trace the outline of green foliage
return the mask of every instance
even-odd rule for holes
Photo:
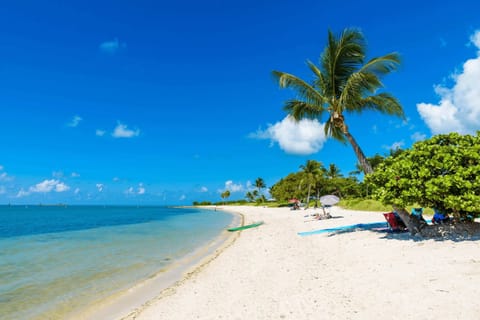
[[[343,198],[360,197],[362,194],[362,184],[354,177],[342,177],[340,172],[335,165],[330,165],[330,169],[334,168],[330,173],[322,166],[314,166],[315,170],[304,170],[313,163],[320,164],[320,162],[308,160],[305,166],[301,166],[302,171],[290,174],[273,185],[270,190],[271,195],[279,202],[285,202],[292,198],[305,199],[308,197],[308,190],[311,189],[311,195],[317,197],[327,194],[335,194]],[[328,175],[332,176],[332,171],[334,177],[328,177]]]
[[[292,173],[282,179],[271,187],[270,193],[276,200],[281,202],[285,202],[293,198],[302,198],[306,196],[306,188],[302,188],[303,184],[305,187],[304,180],[303,181],[304,175],[300,172]]]
[[[428,140],[415,143],[411,150],[406,150],[395,156],[386,158],[384,163],[380,165],[374,173],[366,177],[367,182],[375,187],[373,197],[385,204],[393,204],[403,208],[417,202],[420,206],[435,208],[449,212],[457,216],[464,217],[469,214],[477,216],[480,212],[480,131],[476,136],[453,133],[445,135],[437,135]]]
[[[197,202],[199,201],[194,201],[193,204],[193,206],[206,206],[211,205],[213,204],[209,201],[205,201]]]
[[[219,202],[215,202],[214,205],[247,205],[249,204],[246,200],[242,199],[238,200],[224,201]]]
[[[352,210],[371,211],[388,212],[392,210],[391,205],[385,205],[378,201],[370,199],[354,198],[350,199],[342,199],[338,205],[343,208]]]

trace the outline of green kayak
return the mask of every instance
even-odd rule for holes
[[[258,222],[251,224],[238,227],[226,229],[231,232],[237,231],[240,231],[246,229],[257,227],[263,224],[265,222],[261,221],[259,222]]]

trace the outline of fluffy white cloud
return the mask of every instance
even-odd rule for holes
[[[104,184],[100,183],[98,183],[97,182],[96,187],[98,191],[99,192],[103,192],[104,188]]]
[[[128,126],[119,122],[118,122],[112,134],[113,137],[118,138],[130,138],[134,137],[139,136],[140,132],[140,130],[138,129],[134,130],[128,129]]]
[[[244,187],[240,184],[236,184],[231,180],[229,180],[225,182],[225,190],[228,190],[232,192],[239,192],[244,190]]]
[[[137,191],[138,189],[137,193],[140,195],[145,194],[146,190],[142,183],[140,183],[138,188]]]
[[[208,188],[204,186],[203,185],[200,189],[200,193],[201,192],[203,193],[208,192]]]
[[[104,53],[110,54],[114,54],[126,48],[126,43],[120,43],[116,37],[114,40],[110,41],[106,41],[100,44],[99,47],[100,51]]]
[[[95,134],[97,135],[95,136],[104,136],[106,132],[105,130],[97,129]]]
[[[75,115],[72,120],[68,123],[67,122],[67,126],[72,127],[77,127],[82,120],[83,120],[80,116],[76,115]]]
[[[16,196],[18,198],[24,197],[29,195],[30,193],[26,191],[22,188],[23,189],[20,189]]]
[[[80,174],[75,172],[72,172],[71,175],[71,177],[75,178],[80,177]]]
[[[59,192],[64,192],[70,189],[70,187],[64,183],[59,181],[59,180],[52,179],[50,180],[45,180],[29,188],[29,193],[47,193],[52,191]]]
[[[77,195],[80,193],[80,189],[78,188],[77,187],[74,191],[74,194]]]
[[[422,141],[426,139],[426,135],[422,133],[418,132],[416,132],[411,135],[411,139],[415,142],[420,141]]]
[[[382,147],[388,150],[394,150],[401,149],[405,144],[406,143],[402,140],[403,141],[398,141],[391,144],[393,145],[385,145]]]
[[[452,76],[455,83],[452,88],[440,86],[435,86],[435,91],[440,97],[440,101],[438,104],[422,103],[417,104],[417,109],[420,115],[432,132],[434,134],[456,132],[463,134],[474,133],[480,128],[480,86],[478,85],[480,77],[480,29],[470,38],[472,44],[476,46],[478,49],[476,58],[467,60],[463,65],[463,69],[461,73]]]
[[[282,150],[288,153],[293,154],[306,155],[316,153],[322,148],[326,138],[324,131],[324,124],[322,124],[317,120],[304,119],[297,122],[291,117],[287,116],[283,120],[272,125],[268,125],[267,130],[260,130],[248,136],[252,138],[263,139],[269,139],[273,143],[277,142]]]

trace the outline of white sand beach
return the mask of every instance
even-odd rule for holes
[[[409,234],[397,234],[368,230],[334,234],[319,234],[301,237],[298,232],[362,223],[385,221],[381,213],[348,211],[337,207],[329,209],[334,219],[310,221],[313,209],[294,211],[284,208],[240,207],[225,207],[226,210],[244,214],[246,224],[261,220],[266,223],[262,226],[242,231],[201,266],[189,271],[188,277],[162,292],[158,292],[157,297],[142,305],[123,319],[322,319],[480,319],[480,313],[480,241],[465,241],[461,242],[412,239]]]

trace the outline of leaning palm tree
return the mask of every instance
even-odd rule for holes
[[[316,180],[317,175],[318,175],[322,172],[321,167],[322,169],[322,165],[320,162],[313,160],[307,160],[306,164],[300,166],[304,175],[305,175],[305,179],[308,185],[308,190],[307,197],[305,202],[306,204],[306,208],[310,207],[309,206],[309,204],[311,189],[312,185],[314,185]]]
[[[320,58],[320,65],[307,61],[308,66],[314,75],[313,81],[309,83],[291,74],[273,70],[273,74],[278,80],[280,87],[293,89],[297,92],[298,98],[287,101],[284,108],[297,121],[304,118],[316,119],[328,114],[325,126],[325,134],[344,143],[349,142],[352,146],[356,155],[364,170],[367,174],[373,171],[358,143],[351,134],[345,121],[344,113],[356,113],[366,110],[374,110],[389,115],[404,116],[402,108],[397,99],[390,94],[385,92],[377,93],[378,88],[384,87],[379,78],[396,69],[400,62],[398,54],[392,53],[365,62],[366,48],[364,36],[358,29],[345,29],[338,38],[329,30],[328,37],[328,43]]]

